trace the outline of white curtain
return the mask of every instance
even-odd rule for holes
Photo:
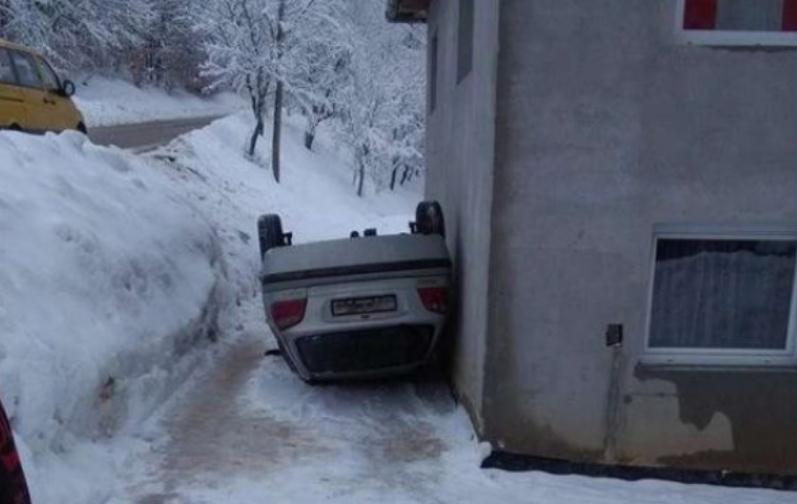
[[[667,239],[658,241],[654,286],[650,341],[650,347],[669,348],[784,349],[787,341],[789,316],[793,287],[797,243],[780,241],[682,240]]]

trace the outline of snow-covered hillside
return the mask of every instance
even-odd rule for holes
[[[243,156],[252,126],[250,114],[240,113],[216,122],[207,128],[189,133],[152,156],[198,204],[215,224],[228,252],[233,255],[228,262],[232,270],[240,269],[238,279],[252,283],[260,266],[256,242],[256,221],[260,214],[275,213],[281,215],[285,230],[294,232],[295,243],[346,237],[351,230],[377,227],[381,233],[406,231],[422,189],[417,184],[394,192],[386,191],[376,194],[371,187],[364,198],[356,197],[346,154],[335,149],[334,141],[322,130],[312,152],[303,147],[301,128],[288,118],[283,140],[281,184],[277,184],[272,175],[269,155],[270,143],[261,140],[254,160]],[[266,140],[271,136],[270,129],[265,135]]]
[[[74,100],[84,117],[89,128],[93,127],[164,120],[225,115],[246,107],[246,102],[238,95],[227,92],[205,98],[201,98],[182,91],[174,91],[170,93],[155,87],[137,87],[125,80],[94,76],[87,79],[78,79],[77,90]]]

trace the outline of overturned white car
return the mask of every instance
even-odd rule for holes
[[[278,215],[263,215],[258,222],[260,248],[263,265],[261,279],[266,317],[288,365],[304,380],[309,382],[355,378],[372,378],[412,372],[426,363],[432,356],[448,312],[451,264],[444,237],[444,222],[440,205],[435,202],[424,202],[418,205],[415,222],[410,224],[410,234],[377,236],[376,230],[366,230],[362,235],[353,231],[350,238],[292,246],[292,233],[284,233]]]

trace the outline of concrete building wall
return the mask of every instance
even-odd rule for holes
[[[454,382],[460,396],[474,418],[477,428],[481,428],[481,404],[486,336],[491,217],[493,160],[498,8],[498,0],[478,0],[474,1],[475,11],[473,67],[469,75],[458,84],[457,72],[459,0],[439,0],[432,3],[428,27],[430,52],[434,46],[433,39],[437,37],[437,76],[428,80],[437,84],[435,108],[428,113],[427,160],[428,169],[426,193],[429,199],[438,199],[443,206],[446,219],[449,247],[454,258],[457,282],[457,318],[452,325],[454,360]],[[430,53],[429,62],[435,60]]]
[[[485,435],[494,445],[510,451],[578,460],[797,474],[797,372],[769,369],[672,369],[644,367],[640,362],[645,340],[654,226],[664,223],[696,223],[714,225],[796,224],[797,213],[797,50],[731,50],[678,44],[674,35],[676,1],[505,0],[501,1],[490,285],[489,341],[483,397]],[[625,325],[625,345],[618,353],[605,346],[604,331],[612,322]]]

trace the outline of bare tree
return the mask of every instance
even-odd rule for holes
[[[270,0],[213,0],[208,9],[205,22],[199,24],[198,29],[206,32],[209,36],[205,46],[207,54],[207,60],[203,66],[203,75],[212,80],[207,89],[212,90],[221,87],[231,87],[248,93],[255,125],[249,141],[248,154],[254,156],[258,140],[265,132],[264,118],[267,107],[267,99],[274,74],[273,65],[273,53],[275,36],[274,25],[267,9]]]
[[[309,47],[329,39],[334,30],[318,28],[325,23],[333,27],[336,19],[335,12],[343,0],[214,0],[210,0],[210,12],[203,26],[211,35],[206,47],[208,59],[204,67],[204,74],[212,79],[211,89],[221,85],[248,91],[256,124],[250,139],[248,153],[254,156],[258,139],[265,131],[264,118],[270,87],[274,85],[274,109],[271,154],[271,164],[275,180],[280,181],[282,113],[286,92],[304,103],[313,103],[318,92],[304,76]]]
[[[362,197],[368,180],[378,189],[395,187],[399,170],[404,171],[400,183],[409,179],[421,167],[425,111],[424,113],[425,73],[424,66],[425,38],[421,32],[402,27],[385,25],[382,10],[378,5],[357,3],[350,14],[354,26],[352,47],[351,80],[345,92],[345,114],[343,138],[352,147],[356,192]]]

